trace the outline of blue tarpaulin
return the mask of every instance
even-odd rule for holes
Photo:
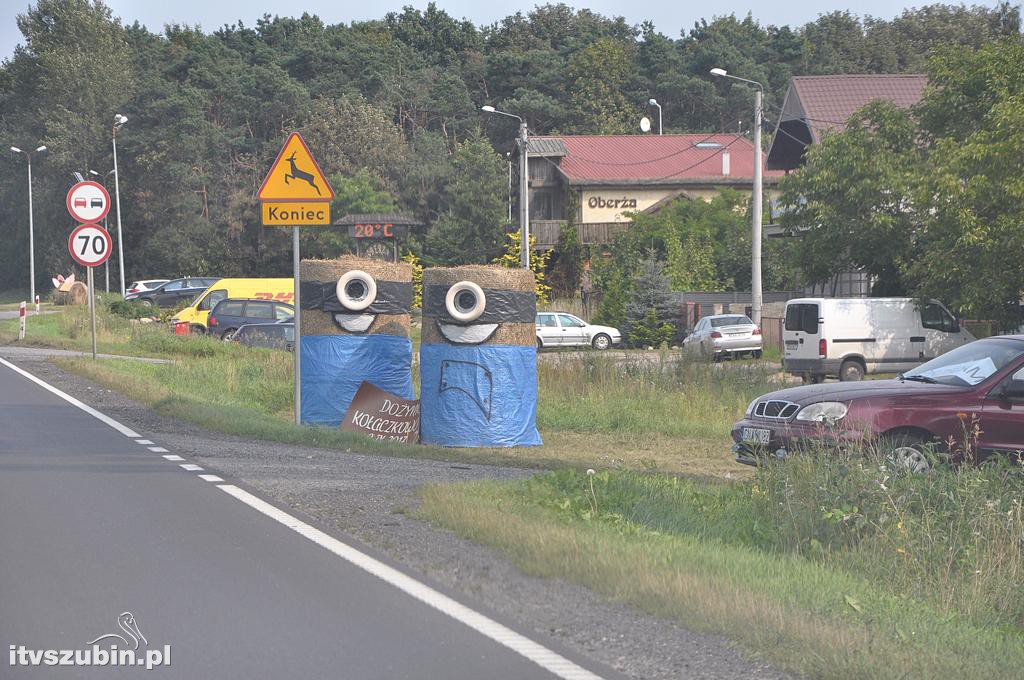
[[[361,336],[349,335],[305,336],[301,337],[301,419],[303,423],[336,426],[340,425],[359,386],[365,381],[404,399],[414,399],[411,368],[412,346],[410,339],[401,336],[375,334]]]
[[[454,447],[492,447],[537,446],[543,444],[536,426],[537,386],[536,348],[532,346],[422,344],[420,351],[421,395],[421,439],[422,443]]]

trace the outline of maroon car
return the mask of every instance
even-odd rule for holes
[[[996,453],[1021,455],[1024,450],[1024,335],[992,337],[966,344],[893,379],[801,386],[770,393],[755,399],[731,431],[738,462],[755,465],[764,455],[781,458],[807,444],[843,447],[873,441],[891,461],[918,472],[928,467],[927,448],[943,449],[950,440],[957,442],[954,453],[970,448],[981,458]],[[976,440],[969,448],[963,445],[964,440]],[[966,430],[978,432],[974,437],[965,434]]]

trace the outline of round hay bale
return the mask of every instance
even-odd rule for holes
[[[67,291],[57,290],[54,293],[54,303],[57,305],[84,305],[88,303],[88,288],[85,283],[76,280]]]
[[[353,270],[362,270],[379,281],[387,281],[412,284],[412,266],[407,263],[395,263],[349,255],[344,255],[333,260],[307,259],[300,261],[300,280],[326,283],[337,281],[344,274]],[[362,335],[377,334],[410,337],[410,316],[406,314],[378,314],[369,329],[364,333],[354,334],[344,330],[336,324],[331,313],[314,309],[301,309],[301,336],[349,335]]]
[[[448,268],[426,268],[423,273],[424,295],[424,308],[427,308],[429,295],[444,290],[461,281],[471,281],[486,289],[507,290],[531,293],[535,291],[535,278],[531,271],[524,269],[512,269],[495,265],[468,265]],[[484,345],[533,346],[536,342],[536,323],[503,322]],[[438,320],[425,315],[423,319],[422,342],[430,344],[448,343],[437,326]]]

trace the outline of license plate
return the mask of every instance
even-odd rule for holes
[[[744,442],[751,443],[768,445],[770,439],[771,431],[767,429],[743,427],[741,437]]]
[[[741,332],[742,333],[730,333],[726,335],[729,337],[743,337],[746,335],[745,334]]]
[[[796,349],[798,346],[798,342],[796,341],[786,341],[785,344],[786,348]]]

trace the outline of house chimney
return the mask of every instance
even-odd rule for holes
[[[722,162],[722,176],[729,176],[731,168],[730,165],[730,153],[728,149],[724,149],[721,154]]]

